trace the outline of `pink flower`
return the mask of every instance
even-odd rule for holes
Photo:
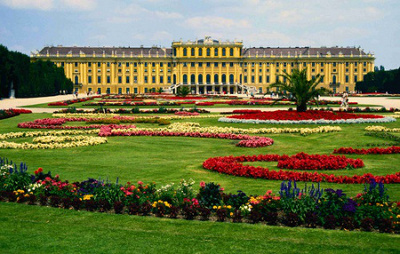
[[[206,182],[202,181],[200,183],[200,187],[203,188],[204,188],[206,184],[204,183]]]
[[[138,181],[138,185],[143,185],[143,182],[142,181]]]

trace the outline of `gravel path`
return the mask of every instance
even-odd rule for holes
[[[58,101],[73,99],[73,94],[67,95],[61,95],[45,97],[30,98],[14,99],[4,99],[0,100],[0,109],[17,108],[25,108],[31,110],[35,113],[52,113],[61,108],[27,108],[23,106],[25,106]],[[360,104],[376,105],[377,107],[383,106],[387,108],[395,107],[396,108],[400,108],[400,98],[380,97],[349,97],[349,102],[357,102]],[[228,112],[232,111],[232,108],[208,108],[206,109],[212,112]],[[276,107],[272,108],[256,107],[251,107],[251,109],[257,109],[265,111],[271,111],[281,109],[288,109],[286,108],[280,108]],[[337,101],[341,99],[338,97],[321,97],[322,99]],[[86,94],[80,94],[78,98],[82,98],[86,97]],[[245,109],[250,109],[248,108],[242,108]]]

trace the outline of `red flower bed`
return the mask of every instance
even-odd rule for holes
[[[355,119],[360,118],[383,118],[383,116],[373,115],[358,115],[350,113],[343,112],[321,111],[316,111],[312,110],[304,112],[278,110],[278,111],[263,112],[256,114],[247,114],[230,116],[227,118],[244,119],[267,120],[310,120],[317,120],[321,119],[330,120]]]
[[[375,176],[369,173],[361,175],[348,176],[311,172],[284,171],[282,170],[277,171],[266,168],[248,165],[244,165],[240,162],[265,161],[278,161],[281,159],[287,159],[291,157],[284,155],[283,156],[271,154],[271,155],[238,156],[238,157],[229,156],[225,157],[216,157],[207,159],[203,164],[203,168],[221,173],[232,175],[273,180],[293,180],[300,181],[321,182],[344,183],[370,183],[371,178],[378,182],[382,181],[384,183],[400,183],[400,171],[394,174],[382,176]]]
[[[23,109],[9,109],[16,113],[21,114],[29,114],[33,112],[31,110]]]
[[[262,113],[262,111],[260,110],[253,110],[249,109],[246,109],[242,110],[233,110],[232,113],[237,114],[253,114]]]
[[[243,147],[263,147],[272,145],[274,142],[271,138],[256,136],[252,136],[239,134],[235,134],[217,133],[218,134],[210,133],[188,132],[179,132],[157,131],[151,131],[145,130],[125,132],[126,131],[117,131],[118,128],[114,127],[106,126],[101,126],[99,136],[182,136],[189,137],[212,138],[226,139],[237,140],[242,140],[236,145]],[[114,128],[116,131],[112,131]]]
[[[400,147],[396,146],[391,146],[393,147],[384,148],[374,147],[376,148],[362,149],[355,149],[351,147],[344,148],[344,147],[337,149],[335,149],[333,153],[338,154],[399,154],[400,152]]]
[[[212,106],[216,104],[212,102],[211,102],[199,102],[195,104],[198,106]]]
[[[84,98],[69,100],[61,101],[49,103],[48,106],[67,106],[75,103],[88,101],[93,99],[96,97],[86,97],[88,98]]]

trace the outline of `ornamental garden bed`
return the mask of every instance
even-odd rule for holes
[[[320,227],[331,229],[374,231],[385,233],[400,233],[400,202],[393,202],[389,200],[383,183],[377,183],[374,179],[370,179],[369,184],[365,186],[365,190],[354,197],[347,196],[342,190],[325,189],[313,185],[309,188],[300,189],[295,182],[282,182],[279,192],[275,193],[269,190],[263,195],[248,195],[240,190],[234,193],[225,193],[220,184],[200,182],[200,187],[197,191],[192,180],[187,181],[183,180],[176,187],[172,184],[166,185],[159,188],[154,184],[145,184],[140,181],[136,184],[128,183],[122,184],[92,179],[80,182],[71,183],[67,181],[62,181],[57,174],[54,178],[50,172],[46,173],[39,167],[32,176],[27,171],[27,166],[22,162],[19,168],[4,160],[0,160],[1,184],[0,201],[13,202],[67,209],[84,210],[91,212],[112,212],[118,214],[165,217],[173,219],[181,218],[188,220],[200,219],[204,221],[212,220],[220,222],[230,221],[236,223],[264,223],[270,225],[283,225],[291,227],[302,226],[311,228]]]

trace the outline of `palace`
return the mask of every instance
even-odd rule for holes
[[[153,47],[45,47],[39,52],[31,55],[32,61],[40,60],[48,60],[64,68],[66,76],[72,80],[76,91],[85,92],[121,94],[157,92],[161,88],[165,91],[175,90],[181,86],[187,86],[193,94],[216,93],[242,93],[249,90],[259,93],[277,92],[275,88],[269,88],[272,84],[283,77],[277,76],[285,72],[290,73],[293,68],[306,69],[309,80],[318,74],[324,75],[321,85],[335,92],[354,92],[356,82],[363,80],[364,75],[374,70],[374,56],[369,53],[365,53],[362,49],[353,47],[321,47],[317,48],[305,47],[274,48],[270,47],[244,48],[242,42],[223,42],[207,38],[194,41],[174,41],[171,48]]]

